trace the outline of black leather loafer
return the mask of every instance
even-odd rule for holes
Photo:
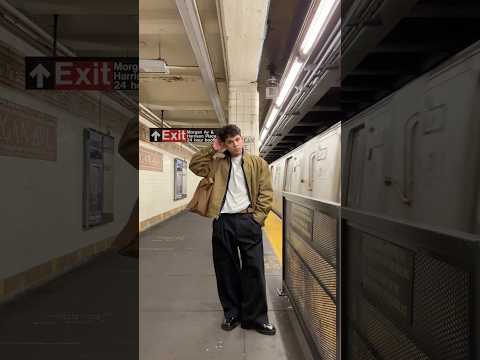
[[[253,329],[262,334],[267,335],[275,335],[276,333],[276,329],[274,325],[270,323],[257,324],[247,323],[242,323],[241,326],[244,329]]]
[[[225,318],[221,326],[222,329],[226,331],[230,331],[237,327],[240,323],[240,319],[237,317],[232,317],[228,318]]]

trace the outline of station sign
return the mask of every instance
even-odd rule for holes
[[[102,91],[125,90],[138,90],[139,66],[139,58],[129,57],[38,57],[25,57],[25,89],[30,90],[93,90]]]
[[[204,143],[213,142],[216,137],[216,131],[219,129],[213,128],[150,128],[150,142],[179,142],[200,143]]]

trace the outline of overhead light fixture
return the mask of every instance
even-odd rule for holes
[[[165,60],[161,59],[140,59],[139,64],[140,68],[140,72],[145,72],[147,73],[152,72],[164,74],[169,74],[169,70]]]
[[[268,132],[268,128],[264,128],[261,134],[260,139],[260,144],[263,144],[264,141]]]
[[[322,31],[326,23],[326,21],[334,6],[336,0],[321,0],[321,1],[317,8],[313,18],[306,33],[300,48],[302,55],[305,55],[309,53],[311,49],[319,35]]]
[[[265,98],[268,99],[275,99],[278,93],[278,82],[277,78],[273,75],[266,81],[266,87],[265,89],[266,93]]]
[[[278,108],[274,106],[270,112],[264,126],[267,129],[269,129],[273,123],[273,122],[276,118],[279,112],[279,110]]]
[[[297,57],[290,68],[287,76],[285,80],[281,86],[281,89],[275,103],[279,107],[282,105],[286,97],[289,93],[292,88],[295,81],[302,67],[303,64]]]
[[[260,140],[260,144],[264,143],[265,138],[273,124],[273,123],[277,116],[279,112],[279,108],[275,106],[273,106],[269,113],[262,130]]]

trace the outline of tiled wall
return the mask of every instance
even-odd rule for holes
[[[151,143],[141,140],[140,145],[141,151],[150,154],[148,156],[151,160],[143,167],[149,170],[142,170],[142,164],[140,168],[139,180],[140,200],[139,208],[140,232],[182,211],[191,199],[200,178],[188,170],[187,177],[187,197],[180,200],[174,200],[174,158],[180,158],[187,161],[187,168],[190,162],[193,152],[179,144],[169,143]],[[154,126],[141,119],[144,127]],[[161,164],[158,163],[158,159],[161,159]]]
[[[256,84],[252,84],[239,81],[231,81],[229,89],[229,103],[228,107],[229,111],[229,122],[237,125],[241,130],[246,142],[246,147],[249,152],[258,156],[259,124],[259,96]]]
[[[100,252],[117,233],[123,228],[138,197],[138,176],[136,170],[118,155],[117,148],[119,139],[131,113],[108,97],[97,92],[41,91],[24,91],[24,56],[43,55],[4,29],[0,29],[4,42],[0,44],[0,167],[2,171],[2,185],[0,189],[1,236],[0,247],[0,300],[17,294],[54,276]],[[92,128],[109,133],[115,138],[114,179],[114,221],[88,230],[82,228],[83,206],[83,128]]]

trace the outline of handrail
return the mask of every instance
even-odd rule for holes
[[[313,209],[317,209],[326,214],[333,217],[338,217],[340,209],[340,204],[334,202],[322,200],[307,196],[284,191],[281,195],[288,200],[305,206],[305,205]]]

